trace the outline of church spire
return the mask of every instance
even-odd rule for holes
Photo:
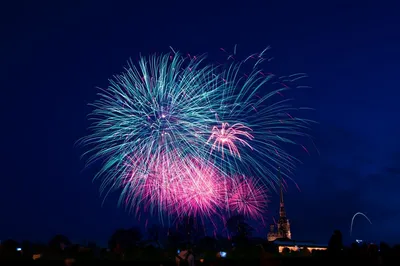
[[[284,187],[283,180],[280,167],[278,167],[277,179],[278,177],[280,181],[280,202],[279,217],[280,215],[277,225],[277,230],[275,233],[275,229],[274,225],[271,225],[270,229],[270,233],[268,233],[268,241],[273,241],[277,239],[291,239],[290,223],[286,216],[286,213],[284,204],[283,191]]]

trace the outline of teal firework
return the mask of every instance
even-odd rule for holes
[[[296,144],[294,139],[304,135],[310,121],[295,117],[291,112],[299,110],[291,106],[290,100],[282,97],[284,91],[289,90],[289,85],[304,75],[295,75],[281,79],[261,71],[259,67],[263,57],[263,53],[253,55],[241,62],[229,61],[222,65],[207,64],[204,57],[185,57],[174,53],[141,58],[137,66],[130,61],[123,73],[115,76],[110,81],[110,85],[99,93],[99,99],[93,104],[94,110],[90,116],[92,123],[92,134],[82,139],[82,143],[87,144],[90,148],[86,153],[89,164],[97,161],[101,161],[101,169],[95,177],[103,179],[102,191],[107,192],[111,189],[122,189],[121,199],[128,205],[137,209],[147,207],[160,211],[183,210],[182,206],[177,207],[185,189],[179,188],[178,184],[191,185],[187,181],[191,179],[197,184],[199,179],[214,178],[201,184],[224,183],[235,175],[245,176],[250,179],[260,179],[264,185],[272,187],[279,181],[276,176],[277,168],[281,168],[283,175],[289,178],[297,160],[286,151],[286,144]],[[228,198],[213,206],[214,210],[228,206]],[[206,191],[218,191],[222,198],[228,195],[226,190],[213,188]],[[213,202],[217,202],[213,193]],[[209,206],[202,201],[204,206]]]

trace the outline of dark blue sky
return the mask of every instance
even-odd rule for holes
[[[313,86],[297,97],[297,104],[316,108],[311,117],[319,122],[312,132],[320,153],[300,154],[302,162],[294,176],[301,189],[300,193],[292,183],[286,198],[288,216],[292,221],[293,238],[327,241],[335,228],[341,229],[347,240],[352,215],[358,211],[365,212],[373,222],[372,226],[360,217],[355,222],[354,235],[360,238],[381,239],[395,243],[400,237],[400,200],[398,193],[400,171],[399,114],[400,21],[396,13],[400,6],[383,6],[377,1],[321,1],[233,1],[222,0],[218,1],[146,1],[142,4],[114,1],[46,1],[15,1],[11,4],[2,3],[0,30],[1,137],[0,238],[47,240],[56,233],[62,233],[77,241],[90,239],[104,243],[114,229],[137,224],[134,217],[117,207],[117,194],[107,199],[103,205],[98,193],[99,183],[92,183],[93,172],[83,171],[83,163],[79,157],[83,150],[73,146],[76,140],[87,134],[87,115],[90,110],[87,104],[96,98],[96,87],[106,87],[108,78],[121,71],[129,57],[137,58],[140,53],[169,52],[169,46],[192,54],[218,51],[220,47],[231,49],[236,43],[241,53],[250,54],[271,45],[274,73],[287,74],[306,71],[310,77],[305,84]],[[278,198],[273,196],[268,216],[277,215]]]

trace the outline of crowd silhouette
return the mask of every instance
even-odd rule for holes
[[[251,236],[251,228],[240,218],[230,219],[227,228],[231,234],[231,238],[205,236],[199,233],[201,229],[196,228],[190,219],[181,224],[179,228],[167,232],[167,242],[161,243],[160,239],[160,232],[157,226],[149,227],[146,238],[138,228],[118,229],[110,237],[107,248],[100,248],[94,243],[87,243],[83,245],[73,244],[65,235],[56,235],[46,244],[36,244],[26,241],[19,243],[13,240],[2,241],[0,248],[0,260],[14,261],[20,263],[40,265],[48,263],[63,265],[87,265],[96,261],[111,265],[127,264],[144,265],[182,266],[187,265],[221,266],[230,265],[293,265],[304,262],[308,265],[336,265],[342,263],[356,263],[362,265],[398,265],[400,261],[400,245],[392,247],[385,243],[375,244],[363,244],[355,243],[348,247],[343,245],[341,231],[335,230],[329,241],[327,250],[310,250],[306,248],[301,248],[295,251],[287,248],[278,253],[278,247],[273,242],[253,243]],[[181,260],[186,257],[192,258],[190,263]]]

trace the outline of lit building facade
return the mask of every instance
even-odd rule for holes
[[[306,249],[311,252],[316,251],[327,250],[327,245],[312,243],[314,242],[306,242],[286,241],[281,241],[277,240],[273,242],[278,247],[279,253],[281,253],[286,249],[290,252],[295,252],[299,251],[303,249]]]

